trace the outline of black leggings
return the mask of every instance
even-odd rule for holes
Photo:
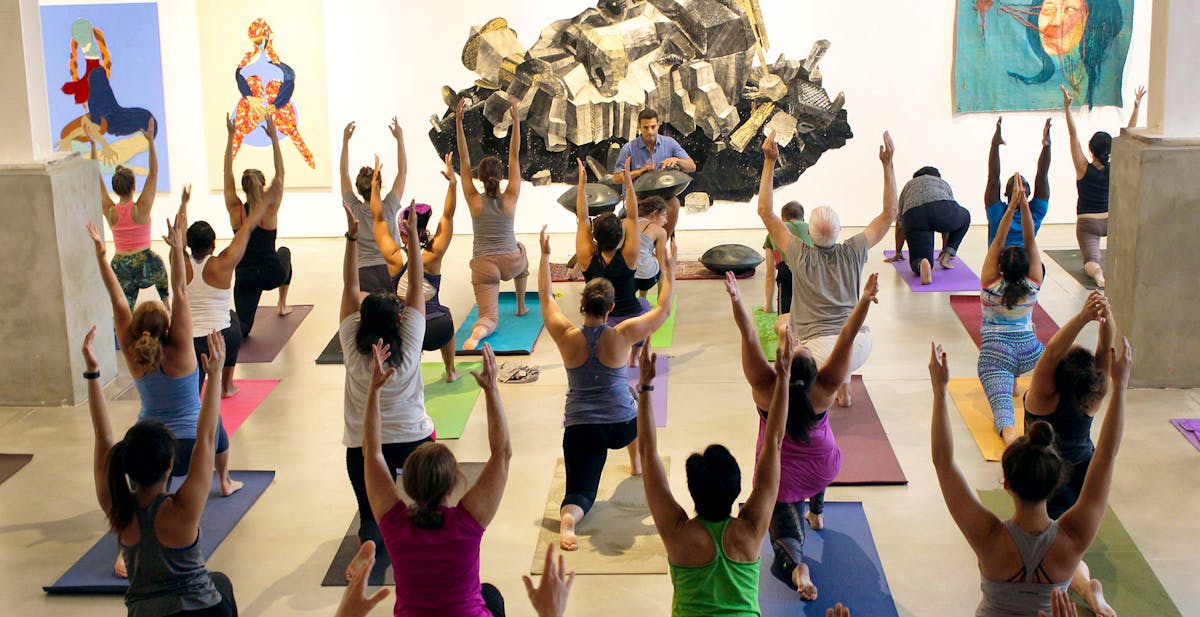
[[[778,265],[776,271],[776,281],[778,289],[778,314],[782,315],[790,312],[792,297],[792,273],[785,261],[781,261]]]
[[[493,585],[489,583],[482,583],[482,596],[486,607],[494,617],[505,617],[505,607],[502,595],[498,589]]]
[[[213,571],[210,576],[214,586],[221,595],[221,602],[211,607],[195,610],[185,610],[170,614],[165,617],[237,617],[238,611],[230,579],[225,574]]]
[[[223,366],[227,368],[236,366],[238,355],[243,338],[237,315],[230,309],[231,325],[220,332],[225,344],[226,357]],[[194,348],[198,366],[200,367],[199,374],[199,386],[202,391],[206,376],[201,356],[208,353],[208,345],[206,336],[200,336],[193,339]]]
[[[774,557],[771,569],[772,574],[789,585],[792,586],[792,572],[802,562],[805,537],[805,524],[803,520],[804,502],[776,502],[769,528]],[[809,499],[809,511],[820,515],[823,511],[825,492],[823,491]]]
[[[944,200],[926,203],[912,208],[903,214],[902,221],[905,239],[909,246],[909,264],[914,274],[920,275],[920,262],[927,258],[932,266],[934,258],[934,232],[949,234],[944,252],[952,256],[955,255],[970,226],[971,216],[969,211],[953,201]]]
[[[346,462],[347,472],[358,503],[360,528],[358,536],[361,541],[374,540],[378,548],[384,546],[382,537],[372,512],[366,490],[363,447],[346,448]],[[382,451],[393,481],[397,479],[397,470],[402,468],[406,459],[421,444],[434,441],[432,436],[414,442],[382,444]]]
[[[277,259],[249,266],[240,266],[235,269],[235,279],[233,291],[235,308],[243,337],[248,336],[252,330],[258,305],[263,291],[275,289],[282,285],[289,285],[292,277],[291,255],[288,247],[279,247],[276,252]]]
[[[595,502],[602,472],[607,458],[608,450],[625,448],[637,438],[637,420],[635,418],[626,422],[615,423],[574,425],[564,428],[563,445],[566,479],[566,494],[560,506],[575,505],[587,513]]]

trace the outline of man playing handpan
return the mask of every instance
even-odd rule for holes
[[[628,142],[621,148],[615,164],[613,180],[620,185],[624,180],[625,161],[629,158],[632,180],[649,171],[671,169],[678,169],[688,174],[696,172],[696,164],[678,142],[669,136],[659,134],[660,126],[657,113],[648,108],[640,112],[638,118],[638,128],[640,139],[634,139]],[[671,197],[667,202],[665,231],[668,237],[673,237],[679,214],[680,203],[678,197]]]

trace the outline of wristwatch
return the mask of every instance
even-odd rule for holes
[[[344,237],[349,241],[354,241],[358,240],[356,235],[351,235],[350,232],[345,232]]]
[[[89,380],[94,380],[100,378],[100,373],[97,369],[97,371],[85,371],[82,375],[84,379]]]
[[[638,388],[638,392],[650,392],[654,390],[653,384],[639,384]]]

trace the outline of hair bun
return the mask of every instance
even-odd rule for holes
[[[1053,445],[1055,438],[1055,433],[1053,428],[1047,421],[1036,421],[1028,427],[1026,433],[1031,444],[1038,447],[1047,448]]]

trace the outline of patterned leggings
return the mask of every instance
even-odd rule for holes
[[[1044,346],[1038,339],[1034,331],[983,331],[977,370],[991,407],[997,432],[1014,425],[1014,415],[1012,394],[1016,377],[1033,369],[1044,350]]]
[[[148,248],[135,253],[114,256],[111,261],[111,265],[125,295],[130,308],[133,308],[140,290],[151,286],[155,287],[161,299],[165,300],[168,296],[168,280],[162,259]]]

